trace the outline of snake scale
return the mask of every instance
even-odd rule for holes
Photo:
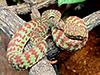
[[[8,61],[11,65],[14,68],[20,70],[24,70],[30,67],[35,64],[42,58],[46,55],[47,50],[48,46],[44,38],[44,37],[48,31],[49,27],[51,29],[51,33],[52,33],[53,40],[56,44],[57,46],[63,50],[71,51],[75,51],[79,49],[85,45],[87,40],[88,40],[88,31],[86,26],[83,20],[78,17],[74,16],[71,16],[66,19],[64,23],[61,19],[61,13],[57,10],[51,9],[43,12],[42,15],[41,19],[39,20],[30,21],[24,24],[18,28],[18,29],[14,34],[11,39],[8,45],[7,52],[7,57]],[[32,48],[24,52],[23,49],[26,44],[28,40],[30,40],[32,45]]]

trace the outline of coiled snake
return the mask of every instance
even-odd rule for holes
[[[52,34],[53,39],[57,46],[63,50],[71,51],[75,51],[79,49],[85,45],[87,40],[88,40],[88,32],[85,24],[83,20],[75,16],[68,17],[65,21],[65,23],[60,19],[61,17],[61,13],[59,11],[51,9],[51,10],[44,11],[42,15],[41,20],[36,20],[28,22],[18,28],[18,29],[14,34],[11,39],[8,45],[7,52],[7,57],[8,61],[11,65],[13,68],[17,69],[22,70],[26,69],[30,67],[40,60],[40,59],[44,57],[47,51],[47,48],[48,46],[44,38],[44,37],[48,31],[49,27],[51,28]],[[30,39],[32,46],[32,48],[24,52],[23,49],[25,45],[29,39]]]

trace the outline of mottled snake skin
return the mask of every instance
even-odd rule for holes
[[[47,50],[48,46],[44,38],[44,37],[48,31],[49,27],[51,28],[52,35],[53,39],[57,46],[63,50],[71,51],[75,51],[82,48],[86,43],[86,42],[88,39],[88,33],[87,28],[83,20],[78,17],[74,16],[72,16],[68,17],[65,21],[65,24],[61,19],[61,13],[59,11],[51,9],[51,10],[44,11],[42,15],[41,20],[36,20],[28,22],[18,28],[19,29],[15,32],[10,41],[7,50],[7,57],[8,61],[11,65],[12,67],[16,69],[23,70],[28,68],[35,64],[42,58],[46,55]],[[23,52],[23,49],[26,44],[28,41],[29,40],[30,40],[32,45],[32,48]]]

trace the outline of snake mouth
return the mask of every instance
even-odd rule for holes
[[[86,37],[83,37],[79,35],[75,36],[71,35],[65,35],[69,38],[75,40],[82,40],[80,41],[85,40]]]

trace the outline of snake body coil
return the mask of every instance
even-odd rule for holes
[[[42,15],[41,20],[37,20],[31,21],[27,23],[26,23],[20,27],[18,29],[13,36],[10,41],[7,50],[7,57],[8,61],[11,65],[13,67],[17,69],[22,70],[26,69],[30,67],[40,60],[40,59],[44,57],[47,51],[47,47],[48,47],[46,42],[44,38],[44,37],[48,31],[48,28],[51,27],[52,35],[53,39],[57,46],[61,48],[62,50],[73,51],[77,50],[84,46],[88,38],[88,32],[84,22],[83,21],[83,20],[75,16],[72,16],[66,19],[66,24],[60,19],[61,15],[59,11],[50,9],[52,10],[50,10],[45,11]],[[23,49],[25,45],[29,39],[30,39],[32,46],[32,48],[23,52]]]

